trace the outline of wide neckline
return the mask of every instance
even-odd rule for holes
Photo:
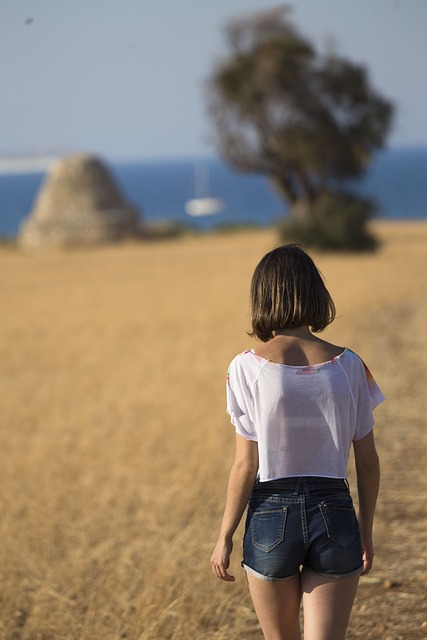
[[[334,363],[343,357],[347,350],[346,346],[341,353],[334,357],[328,360],[319,363],[300,365],[292,365],[281,363],[276,362],[264,357],[257,354],[253,348],[248,351],[257,358],[268,363],[276,366],[288,368],[293,369],[309,369],[315,367],[319,367]]]

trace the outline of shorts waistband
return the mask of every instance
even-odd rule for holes
[[[314,496],[326,493],[349,492],[349,484],[346,478],[330,478],[314,476],[301,476],[299,477],[287,477],[264,482],[260,482],[257,478],[254,488],[254,494],[261,496],[276,494],[289,493],[298,496]]]

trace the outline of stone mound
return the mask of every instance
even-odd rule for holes
[[[125,201],[110,172],[102,161],[96,157],[84,154],[75,154],[61,159],[53,166],[37,194],[32,212],[22,223],[18,236],[18,241],[21,246],[31,248],[57,247],[107,243],[138,235],[139,223],[138,212]]]

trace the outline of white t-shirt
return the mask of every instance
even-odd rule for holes
[[[259,480],[264,481],[293,476],[317,476],[343,478],[347,477],[347,462],[352,441],[360,439],[370,432],[374,424],[373,409],[385,399],[363,361],[347,347],[340,355],[324,363],[305,366],[293,366],[274,363],[257,355],[252,351],[245,351],[234,358],[230,365],[227,377],[227,409],[237,433],[248,439],[258,441],[259,465]]]

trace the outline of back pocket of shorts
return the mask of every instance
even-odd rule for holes
[[[328,537],[341,546],[345,548],[355,541],[359,533],[357,520],[353,506],[346,506],[338,504],[334,504],[334,502],[322,502],[319,506],[326,528]]]
[[[256,511],[252,513],[250,525],[252,544],[256,547],[267,553],[271,551],[284,540],[287,512],[287,506],[278,508]]]

